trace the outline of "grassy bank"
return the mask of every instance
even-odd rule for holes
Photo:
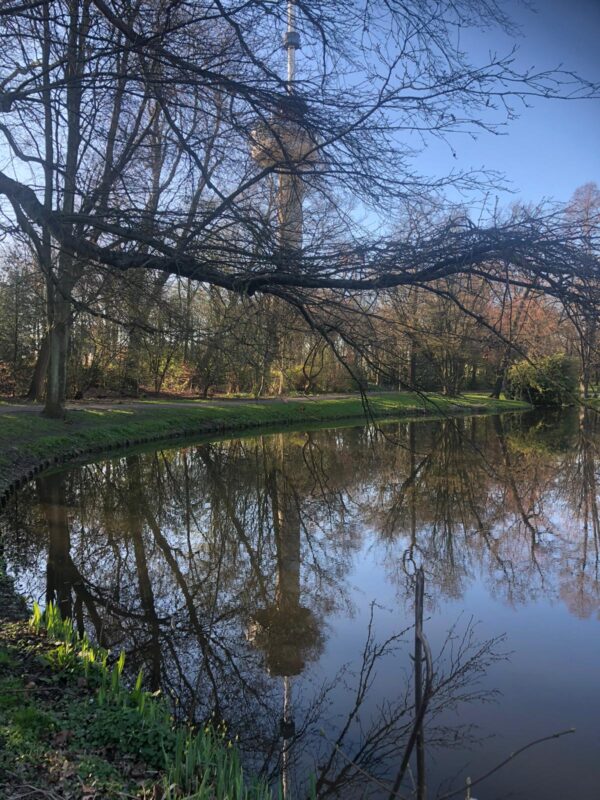
[[[96,453],[116,447],[137,443],[212,432],[217,433],[269,426],[292,427],[299,429],[306,425],[323,424],[352,419],[364,419],[364,409],[360,397],[234,402],[166,402],[156,401],[77,408],[68,411],[65,420],[47,420],[36,411],[19,411],[9,405],[0,406],[0,504],[9,490],[41,469],[89,453]],[[407,393],[377,394],[368,400],[371,416],[378,418],[420,415],[441,415],[508,411],[528,408],[527,404],[516,401],[493,400],[486,396],[473,394],[452,398],[436,395],[419,396]]]
[[[163,698],[143,690],[141,673],[134,686],[128,688],[122,679],[123,657],[111,662],[108,652],[90,644],[86,638],[78,636],[69,620],[63,621],[51,606],[43,616],[37,607],[29,623],[1,621],[0,627],[0,796],[8,799],[34,797],[98,800],[124,798],[139,800],[266,800],[272,796],[268,786],[245,777],[235,747],[223,723],[208,722],[196,728],[175,723]]]

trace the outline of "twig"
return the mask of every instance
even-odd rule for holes
[[[37,686],[32,687],[24,688],[7,688],[2,690],[3,694],[9,694],[30,693],[52,691],[62,691],[63,695],[65,692],[65,687],[59,686]]]
[[[575,732],[575,728],[571,728],[566,730],[532,741],[512,753],[503,761],[497,765],[488,772],[481,776],[471,781],[470,788],[480,783],[489,777],[525,751],[534,746],[550,740],[559,738],[563,736],[571,734]],[[437,800],[447,800],[463,792],[464,787],[437,797]]]
[[[45,798],[49,798],[51,800],[61,800],[58,794],[49,789],[45,789],[28,784],[21,784],[20,786],[14,787],[16,791],[25,790],[25,793],[6,795],[7,800],[22,800],[33,795],[40,795]],[[13,775],[15,773],[8,773]]]
[[[392,791],[391,787],[387,785],[375,777],[371,775],[361,767],[345,753],[337,743],[327,737],[325,733],[321,730],[320,735],[334,747],[341,756],[359,772],[371,781],[378,785],[387,792],[392,792],[391,796],[399,799],[397,800],[409,800],[403,795]]]

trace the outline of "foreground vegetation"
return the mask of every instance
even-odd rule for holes
[[[137,403],[132,407],[118,405],[70,410],[64,420],[49,420],[35,413],[14,413],[8,404],[0,407],[0,498],[15,481],[40,466],[75,457],[82,454],[145,441],[157,441],[175,436],[198,435],[203,433],[239,430],[265,426],[293,426],[297,427],[354,418],[365,418],[365,409],[359,396],[323,399],[296,399],[262,402],[222,402],[198,401],[194,403],[153,402]],[[468,395],[452,398],[432,394],[388,393],[373,396],[369,399],[368,412],[373,418],[393,417],[398,415],[447,414],[516,410],[528,407],[526,403],[507,400],[494,400],[482,395]]]
[[[20,790],[27,789],[32,796],[94,799],[123,797],[168,800],[191,798],[197,800],[265,800],[272,796],[267,784],[245,780],[237,753],[223,722],[210,721],[198,728],[175,724],[166,704],[159,695],[143,691],[141,672],[133,688],[126,688],[122,678],[124,655],[111,664],[108,651],[93,645],[74,630],[71,620],[63,620],[51,604],[43,615],[36,605],[31,622],[4,622],[0,627],[0,789],[2,798],[22,797]]]

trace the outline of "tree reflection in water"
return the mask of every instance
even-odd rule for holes
[[[352,583],[357,564],[371,546],[382,550],[384,573],[410,608],[415,570],[421,566],[426,576],[428,611],[461,597],[479,574],[491,595],[516,606],[544,596],[562,600],[574,614],[584,618],[599,612],[598,415],[583,412],[556,420],[528,415],[395,424],[382,437],[360,427],[212,442],[123,457],[42,476],[17,494],[3,516],[5,555],[19,587],[33,597],[52,600],[107,647],[125,650],[132,673],[143,667],[149,685],[172,696],[176,713],[200,720],[214,713],[236,732],[253,768],[276,777],[283,769],[285,794],[298,776],[313,771],[319,797],[387,796],[382,786],[391,786],[415,718],[408,618],[403,630],[376,641],[377,607],[372,604],[368,625],[351,661],[324,679],[314,668],[335,638],[334,621],[379,598],[357,594]],[[426,718],[427,750],[467,740],[473,731],[448,727],[447,712],[462,702],[489,699],[490,691],[476,680],[498,657],[499,639],[478,642],[472,626],[454,629],[434,667],[435,678]],[[371,699],[380,673],[394,676],[393,692]],[[340,703],[340,687],[348,690]]]

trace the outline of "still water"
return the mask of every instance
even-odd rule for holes
[[[428,698],[419,764],[413,755],[398,796],[414,796],[416,783],[427,784],[420,797],[465,796],[465,778],[478,779],[528,742],[574,727],[576,732],[531,747],[472,790],[478,800],[507,797],[531,800],[592,800],[600,797],[600,609],[599,554],[600,423],[597,415],[574,412],[560,417],[521,415],[386,424],[379,432],[363,427],[256,436],[137,452],[44,475],[19,492],[0,518],[4,556],[20,591],[31,599],[53,599],[104,646],[125,651],[132,675],[143,666],[148,685],[171,696],[177,714],[201,721],[215,712],[237,736],[250,768],[283,782],[289,797],[306,797],[306,775],[312,775],[320,798],[389,798],[414,722],[415,573],[422,567],[425,579],[424,635],[432,657]]]

